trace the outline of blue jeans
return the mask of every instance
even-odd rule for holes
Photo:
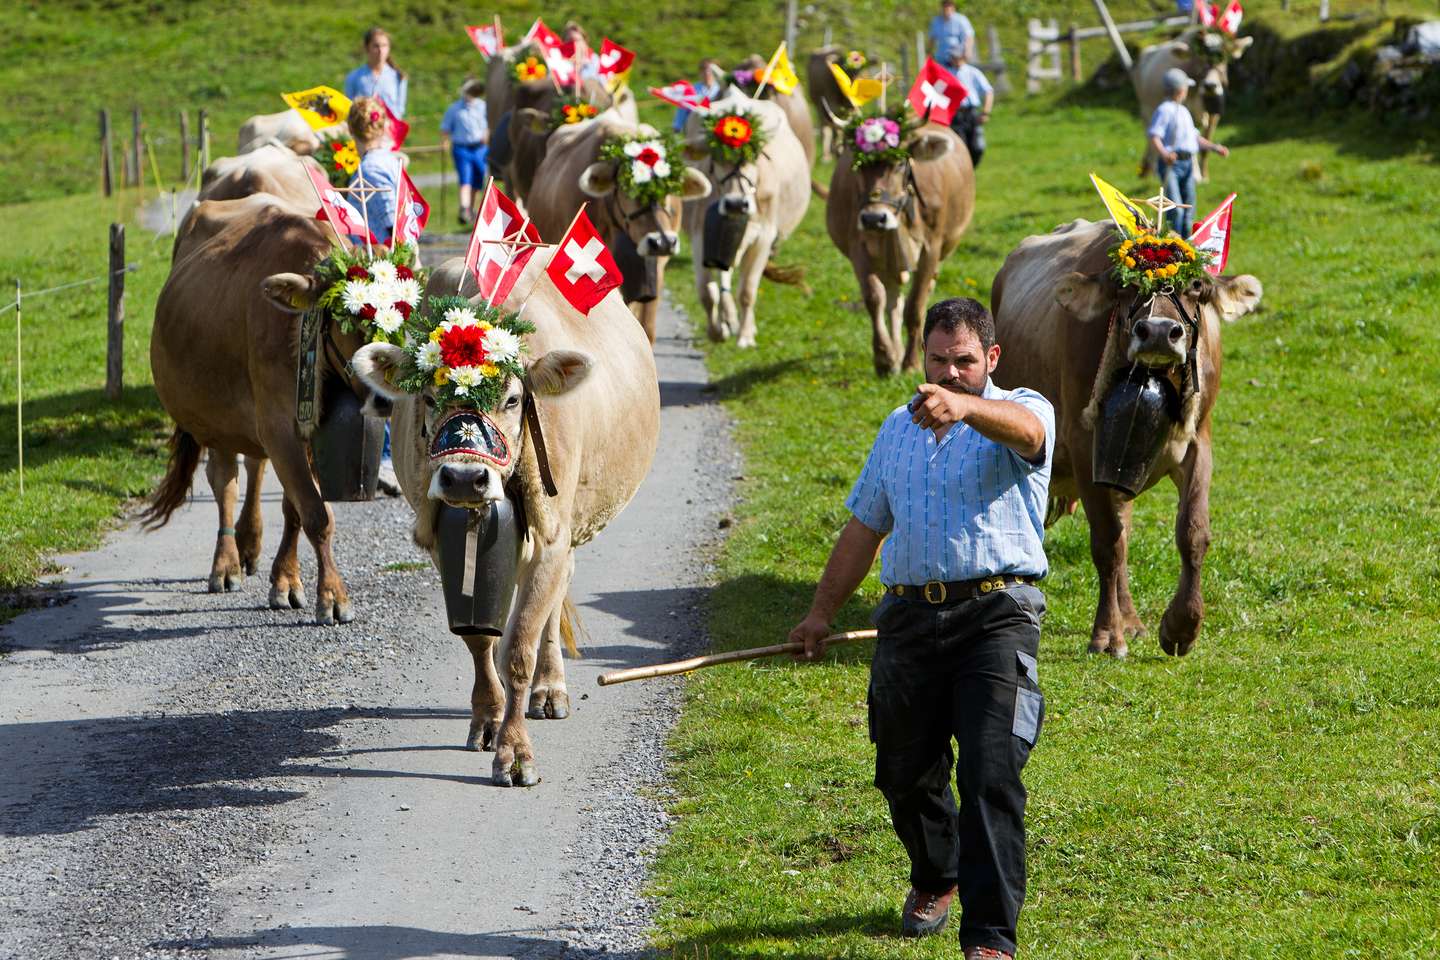
[[[482,143],[465,145],[452,143],[452,157],[456,168],[459,181],[462,186],[477,187],[483,185],[485,181],[488,146]]]
[[[1163,193],[1169,200],[1190,205],[1187,209],[1173,209],[1166,213],[1166,224],[1182,237],[1188,238],[1193,228],[1197,180],[1195,160],[1193,156],[1188,158],[1177,158],[1174,164],[1167,164],[1161,159],[1158,165]]]

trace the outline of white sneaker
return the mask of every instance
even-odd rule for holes
[[[395,497],[402,495],[396,474],[393,467],[393,463],[390,458],[386,458],[380,463],[378,485],[379,491],[388,496]]]

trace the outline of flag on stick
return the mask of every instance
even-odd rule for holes
[[[281,94],[283,100],[300,114],[313,130],[320,130],[344,122],[348,116],[351,104],[350,100],[340,92],[329,86],[323,85],[296,92]]]
[[[504,44],[497,24],[493,25],[468,25],[464,27],[465,31],[482,56],[487,60],[496,54]]]
[[[1232,35],[1236,34],[1243,18],[1243,8],[1239,0],[1231,0],[1223,12],[1216,19],[1216,25],[1223,31]]]
[[[325,174],[310,164],[304,164],[308,176],[317,193],[320,203],[320,208],[315,215],[316,219],[329,221],[340,233],[359,237],[370,242],[378,242],[366,228],[363,214],[352,205],[329,181]]]
[[[391,242],[392,247],[405,243],[415,243],[428,222],[430,207],[413,182],[407,172],[402,170],[401,180],[397,188],[397,202],[394,229]]]
[[[546,268],[547,275],[568,303],[586,316],[610,291],[622,283],[622,275],[609,250],[582,208],[561,240]]]
[[[552,48],[559,47],[562,43],[561,37],[545,25],[542,19],[537,18],[525,35],[524,41],[532,41],[540,46],[547,56]]]
[[[907,98],[917,115],[928,122],[949,125],[954,115],[969,93],[959,79],[931,58],[927,58],[926,62],[918,74]]]
[[[523,216],[513,202],[496,188],[492,179],[487,186],[479,208],[465,257],[465,268],[476,280],[480,294],[493,303],[503,303],[536,249],[534,245],[518,245],[523,243],[540,244],[539,230]]]
[[[709,96],[702,96],[688,80],[678,80],[664,87],[652,87],[648,88],[650,94],[666,102],[683,109],[695,110],[707,108],[710,104]]]
[[[1222,273],[1228,261],[1230,242],[1232,207],[1237,194],[1232,193],[1197,225],[1188,240],[1198,250],[1204,250],[1212,254],[1215,259],[1204,268],[1216,277]]]
[[[838,87],[854,107],[860,107],[879,96],[883,90],[882,80],[866,77],[852,78],[838,64],[831,62],[829,66]]]
[[[625,82],[635,61],[635,53],[605,37],[602,41],[598,64],[599,77],[612,91]]]
[[[1150,229],[1150,224],[1134,200],[1129,198],[1112,185],[1092,173],[1090,177],[1105,206],[1113,221],[1127,238],[1134,238]]]
[[[755,95],[757,99],[767,84],[782,94],[791,94],[799,83],[799,79],[789,61],[786,42],[782,41],[758,78],[760,82]]]

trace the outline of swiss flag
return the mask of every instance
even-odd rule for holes
[[[482,296],[492,303],[502,304],[535,251],[536,247],[510,247],[495,241],[514,240],[540,241],[539,230],[532,224],[527,224],[523,236],[520,228],[525,219],[513,202],[495,187],[493,181],[487,187],[479,208],[465,257],[465,267],[475,278]]]
[[[503,44],[498,25],[464,26],[465,31],[482,56],[487,60],[498,52]]]
[[[402,170],[401,179],[397,189],[397,202],[394,229],[391,240],[391,247],[404,243],[415,243],[427,224],[430,211],[429,203],[423,198],[406,171]]]
[[[1206,251],[1214,255],[1214,260],[1204,268],[1213,275],[1219,276],[1227,265],[1230,243],[1232,206],[1237,195],[1232,193],[1194,229],[1188,241],[1197,249]]]
[[[598,71],[600,76],[607,79],[624,74],[630,70],[635,60],[635,53],[613,42],[608,37],[603,39],[599,58]]]
[[[381,101],[384,106],[389,120],[389,126],[392,142],[392,149],[399,149],[408,135],[411,125],[396,116],[388,104],[381,97]]]
[[[1232,0],[1218,17],[1216,23],[1221,30],[1232,35],[1236,34],[1243,18],[1243,8],[1239,0]]]
[[[919,73],[908,95],[908,100],[918,116],[929,122],[948,125],[964,99],[968,96],[968,92],[957,78],[932,58],[927,58],[926,63]]]
[[[678,80],[664,87],[652,87],[648,88],[651,95],[682,109],[702,109],[708,107],[710,103],[708,96],[701,96],[692,84],[686,80]]]
[[[577,82],[578,74],[576,67],[576,60],[577,48],[574,42],[544,48],[544,54],[547,65],[559,86],[571,86]]]
[[[542,19],[537,18],[525,35],[524,41],[537,43],[548,56],[551,49],[561,46],[562,40],[556,33],[545,25]]]
[[[305,164],[306,171],[319,196],[321,205],[315,216],[320,220],[327,220],[333,224],[340,233],[358,237],[362,239],[369,238],[371,242],[379,242],[366,230],[364,217],[329,181],[325,174],[311,164]]]
[[[576,309],[586,315],[611,291],[622,283],[622,275],[605,243],[582,209],[560,242],[546,268],[548,276],[562,295]]]
[[[1198,22],[1203,26],[1214,26],[1220,14],[1219,5],[1210,3],[1205,0],[1196,0],[1195,6]]]

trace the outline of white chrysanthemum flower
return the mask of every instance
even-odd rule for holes
[[[474,366],[451,368],[450,381],[458,390],[467,391],[481,384],[485,379],[480,369]]]
[[[358,315],[367,302],[370,284],[366,281],[356,279],[346,283],[342,293],[342,301],[345,308],[351,315]]]
[[[419,303],[423,292],[419,282],[411,278],[396,281],[392,286],[396,300],[405,302],[413,306]]]
[[[440,366],[441,352],[439,342],[427,342],[423,343],[415,354],[415,358],[417,365],[422,371],[429,372]]]
[[[365,285],[364,298],[364,303],[377,309],[383,306],[388,306],[392,301],[389,297],[387,285],[376,282],[370,282]]]
[[[886,133],[882,125],[877,122],[871,122],[866,124],[862,130],[862,134],[867,142],[872,143],[877,143],[885,138]]]
[[[520,347],[520,340],[516,335],[502,328],[495,327],[487,331],[482,341],[482,345],[487,356],[492,358],[492,362],[502,362],[518,358]]]
[[[658,161],[653,165],[652,170],[655,176],[659,178],[664,178],[668,176],[671,170],[669,163],[663,159]]]
[[[652,180],[654,174],[652,169],[649,165],[638,161],[632,164],[632,178],[635,183],[646,183]]]
[[[464,327],[474,326],[477,322],[476,314],[470,309],[462,307],[455,307],[446,311],[444,317],[445,329],[448,330],[455,326]]]
[[[401,328],[404,322],[404,317],[395,307],[387,305],[377,309],[373,322],[376,327],[387,334],[393,334]]]
[[[644,146],[640,141],[632,141],[625,144],[623,149],[626,155],[632,157],[638,156]]]
[[[373,280],[386,284],[394,283],[397,279],[397,272],[394,264],[385,260],[375,260],[368,268]]]

